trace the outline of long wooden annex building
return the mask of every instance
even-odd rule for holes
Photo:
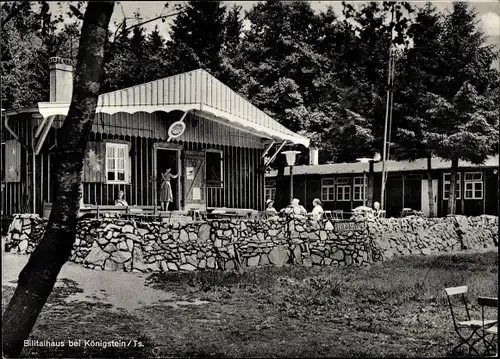
[[[172,173],[181,175],[171,180],[173,196],[170,210],[225,207],[232,208],[262,209],[264,204],[264,155],[273,145],[281,148],[284,143],[309,146],[309,140],[290,131],[204,70],[200,69],[102,95],[100,95],[84,165],[83,182],[83,203],[105,205],[114,203],[119,191],[123,190],[129,206],[158,206],[161,174],[170,167]],[[2,193],[2,210],[4,215],[21,212],[42,213],[43,204],[54,200],[54,174],[51,170],[51,155],[57,146],[59,129],[69,109],[72,87],[72,65],[64,59],[52,58],[50,62],[50,101],[30,108],[2,111],[2,179],[6,182]]]

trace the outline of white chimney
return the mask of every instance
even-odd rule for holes
[[[50,92],[49,101],[52,102],[60,102],[67,103],[71,102],[73,86],[73,70],[72,61],[69,59],[65,59],[57,57],[53,57],[49,59]]]
[[[317,148],[312,148],[312,146],[309,150],[309,164],[312,165],[318,165],[319,151]]]

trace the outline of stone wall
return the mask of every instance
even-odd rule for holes
[[[168,271],[206,269],[220,269],[225,270],[266,265],[282,266],[287,263],[300,264],[307,266],[318,265],[362,266],[399,255],[416,254],[427,254],[445,251],[498,246],[498,217],[486,216],[468,217],[454,217],[430,219],[415,217],[380,219],[368,221],[316,222],[297,219],[282,219],[274,221],[260,220],[214,220],[187,223],[141,222],[108,218],[79,221],[77,236],[70,260],[93,269],[134,271]],[[16,215],[9,229],[6,250],[21,254],[31,253],[43,234],[47,221],[37,216],[29,215]]]
[[[385,260],[395,256],[414,254],[421,254],[426,255],[434,253],[456,251],[461,250],[486,248],[498,246],[498,217],[486,215],[476,217],[457,216],[442,218],[430,218],[414,216],[382,219],[368,223],[368,230],[376,248],[375,260]]]

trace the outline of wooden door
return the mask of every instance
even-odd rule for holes
[[[184,210],[195,209],[206,209],[205,172],[205,152],[185,151],[183,155],[183,170],[184,198]]]

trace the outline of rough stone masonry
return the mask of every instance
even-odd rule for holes
[[[364,266],[396,256],[415,254],[427,255],[438,252],[498,246],[498,217],[484,215],[477,217],[460,216],[441,218],[424,218],[414,216],[395,218],[347,221],[323,221],[319,223],[306,219],[250,220],[232,219],[214,220],[186,223],[142,222],[112,218],[83,220],[79,222],[76,239],[70,260],[92,269],[150,272],[155,271],[190,271],[208,269],[230,270],[255,266],[295,264],[307,266],[318,265]],[[47,220],[36,215],[16,215],[9,228],[5,250],[20,254],[30,254],[43,235]]]

